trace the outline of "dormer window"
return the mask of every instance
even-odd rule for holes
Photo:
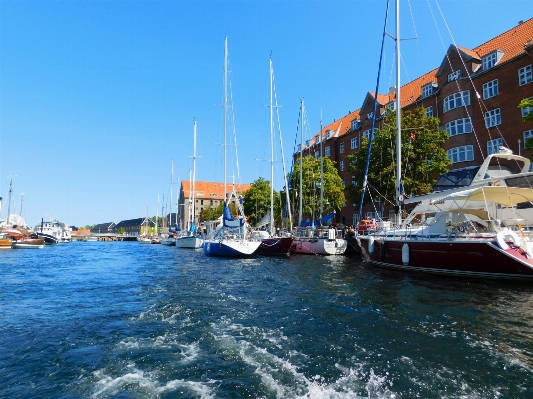
[[[332,130],[328,130],[327,132],[326,130],[326,140],[330,138],[333,134],[333,131]]]
[[[315,140],[315,144],[316,144],[320,143],[321,139],[321,136],[317,136]]]
[[[491,68],[496,65],[503,55],[502,51],[497,50],[493,52],[486,55],[486,56],[482,57],[482,67],[483,71],[485,71]]]
[[[434,88],[433,83],[430,83],[423,86],[422,87],[422,98],[425,98],[433,94],[433,90]]]
[[[448,75],[448,82],[451,82],[460,78],[461,76],[461,71],[459,70],[453,72]]]
[[[351,129],[354,130],[358,129],[360,126],[360,119],[356,119],[351,122]]]
[[[367,119],[372,119],[373,117],[373,112],[371,112],[367,114]]]

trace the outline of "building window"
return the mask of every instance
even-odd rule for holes
[[[433,94],[433,83],[430,83],[423,86],[422,87],[422,98],[425,98]]]
[[[532,65],[528,65],[518,70],[519,80],[519,85],[522,86],[526,84],[531,83],[533,78],[532,75]]]
[[[528,114],[533,113],[533,107],[522,107],[521,110],[522,118],[526,117]],[[532,100],[533,98],[533,97],[531,97],[527,100]]]
[[[317,151],[314,153],[315,159],[318,159],[320,157],[320,153]]]
[[[350,140],[350,145],[351,149],[356,149],[358,146],[358,142],[356,141],[358,141],[357,137],[355,137]]]
[[[487,128],[493,127],[501,124],[501,120],[500,109],[498,108],[493,110],[492,110],[485,113],[485,123]]]
[[[483,85],[483,99],[487,99],[495,96],[499,94],[498,85],[498,79],[496,79],[491,81],[484,84]]]
[[[482,58],[482,65],[483,71],[485,71],[495,66],[503,54],[503,52],[497,50],[483,57]]]
[[[368,219],[381,219],[381,211],[376,211],[378,212],[366,212],[365,214],[365,218]]]
[[[487,149],[488,155],[494,154],[498,153],[500,148],[503,144],[503,139],[501,138],[496,139],[487,141]]]
[[[432,117],[433,115],[433,108],[434,107],[430,106],[426,108],[426,116],[428,117]]]
[[[325,149],[325,156],[328,156],[329,158],[330,154],[330,146],[327,146]]]
[[[315,140],[315,144],[316,144],[320,143],[321,139],[321,136],[319,135],[320,136],[316,136]]]
[[[340,153],[344,153],[344,143],[340,143],[339,147],[339,151]]]
[[[356,119],[351,122],[351,129],[354,130],[358,129],[360,126],[360,120],[358,119]]]
[[[470,95],[468,90],[452,94],[444,99],[444,112],[463,106],[467,106],[470,105]]]
[[[471,145],[462,146],[453,148],[448,150],[447,153],[448,158],[451,160],[452,164],[460,162],[470,161],[474,161],[473,146]]]
[[[326,140],[330,138],[332,133],[332,132],[333,131],[329,130],[327,131],[326,132]]]
[[[451,82],[460,78],[461,74],[461,71],[459,70],[453,72],[448,75],[448,82]]]
[[[373,117],[373,112],[371,112],[367,114],[367,119],[372,119]]]
[[[453,136],[466,133],[471,133],[472,131],[472,126],[470,118],[461,118],[463,119],[458,119],[450,122],[445,125],[445,129],[446,129],[450,136]]]
[[[370,134],[370,129],[369,129],[365,131],[364,130],[363,135],[364,137],[369,138]],[[375,128],[374,128],[374,133],[379,129]]]
[[[344,161],[340,161],[340,163],[339,168],[341,172],[344,171]]]
[[[529,139],[533,138],[533,129],[524,132],[523,135],[524,141],[523,139],[524,148],[525,150],[526,143]]]

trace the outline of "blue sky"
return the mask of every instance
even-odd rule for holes
[[[23,215],[31,226],[51,217],[76,226],[128,219],[156,213],[158,194],[168,213],[171,182],[171,164],[174,159],[174,201],[178,179],[188,179],[191,167],[193,120],[197,120],[197,180],[223,181],[223,121],[222,117],[224,36],[229,36],[230,69],[241,183],[249,183],[260,177],[270,178],[270,164],[256,159],[269,159],[269,55],[273,56],[281,124],[286,156],[292,153],[301,98],[305,103],[312,134],[319,130],[321,117],[325,125],[360,107],[367,91],[374,91],[386,0],[322,1],[230,1],[0,1],[0,196],[4,197],[2,218],[7,217],[8,177],[13,176],[13,209],[19,212],[22,192],[24,197]],[[412,0],[401,2],[402,37],[418,39],[402,41],[402,80],[404,84],[438,66],[451,43],[472,49],[533,16],[530,0]],[[393,72],[394,42],[387,40],[380,92],[395,84]],[[281,164],[277,162],[275,188],[281,188]],[[394,33],[394,9],[391,5],[388,32]],[[232,156],[227,175],[238,175]],[[233,156],[235,147],[227,147]]]

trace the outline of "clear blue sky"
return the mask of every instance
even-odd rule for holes
[[[273,56],[284,146],[289,156],[295,139],[300,100],[305,99],[308,118],[313,134],[319,130],[321,115],[325,125],[360,107],[367,91],[374,91],[386,0],[324,1],[229,1],[0,1],[0,196],[4,197],[2,218],[6,218],[9,176],[14,175],[14,210],[20,210],[21,192],[24,196],[23,215],[31,226],[52,214],[54,219],[77,226],[128,219],[156,213],[158,193],[168,203],[171,178],[171,163],[174,159],[174,180],[188,179],[191,166],[193,119],[198,122],[197,180],[223,181],[222,140],[223,47],[225,34],[229,36],[229,54],[241,183],[249,183],[260,177],[270,178],[270,163],[255,160],[269,158],[269,88],[269,55]],[[443,21],[443,15],[456,43],[470,49],[533,17],[532,0],[422,0],[402,1],[402,37],[418,39],[402,42],[404,84],[438,66],[452,40]],[[392,72],[394,43],[388,39],[380,92],[395,84]],[[394,9],[392,5],[388,31],[394,33]],[[275,187],[280,188],[281,170],[278,162]],[[228,174],[237,174],[234,165],[228,165]]]

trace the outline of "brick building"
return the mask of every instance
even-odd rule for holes
[[[195,181],[194,205],[195,209],[195,224],[199,226],[199,216],[201,211],[206,208],[211,207],[216,208],[220,203],[224,201],[224,183]],[[178,225],[182,230],[187,229],[187,222],[190,216],[189,209],[189,201],[192,197],[192,181],[188,180],[182,180],[181,183],[178,204]],[[252,186],[249,184],[229,184],[228,182],[227,187],[228,195],[234,187],[237,194],[240,194],[248,190]]]
[[[438,67],[401,87],[401,110],[409,110],[424,107],[427,115],[440,118],[440,128],[447,130],[450,136],[444,145],[451,163],[450,170],[480,165],[486,156],[497,151],[502,145],[521,155],[525,155],[525,141],[533,137],[533,121],[522,122],[522,117],[533,109],[521,110],[518,105],[522,99],[533,98],[532,66],[533,62],[533,19],[530,19],[471,50],[451,44]],[[345,187],[353,183],[345,161],[346,156],[358,151],[362,137],[369,136],[376,93],[368,92],[360,108],[344,116],[325,127],[304,145],[303,155],[320,157],[320,141],[323,140],[322,146],[324,155],[335,161]],[[395,109],[396,88],[391,88],[388,94],[377,94],[378,105],[375,129],[379,128],[387,108]],[[348,224],[357,224],[358,205],[347,198],[347,205],[336,213],[337,222]],[[389,218],[391,210],[384,208],[376,213],[369,207],[364,210],[364,217],[380,217]]]

